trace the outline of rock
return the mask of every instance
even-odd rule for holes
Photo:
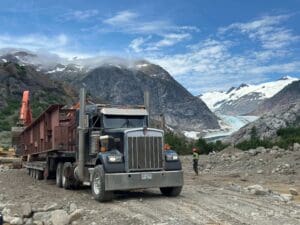
[[[18,217],[14,217],[16,218],[13,218],[10,222],[11,225],[22,225],[23,223],[23,222],[22,218]]]
[[[56,210],[51,213],[51,221],[53,225],[68,225],[69,223],[69,215],[63,210]]]
[[[266,195],[270,193],[271,191],[268,189],[264,188],[260,185],[251,185],[253,186],[249,186],[246,188],[249,192],[250,191],[251,194],[258,195]]]
[[[73,212],[78,208],[76,204],[74,203],[70,203],[69,208],[69,213],[72,213]]]
[[[2,203],[0,203],[0,211],[2,211],[7,205]]]
[[[77,209],[72,213],[70,214],[69,219],[69,223],[73,223],[72,222],[77,220],[80,219],[80,218],[83,214],[84,210],[83,212],[83,209]]]
[[[293,148],[294,151],[300,151],[300,144],[298,143],[294,143]]]
[[[43,209],[45,211],[51,211],[56,210],[60,208],[57,203],[54,203],[50,205],[46,205]]]
[[[33,219],[31,218],[27,218],[29,219],[26,219],[25,225],[32,225],[33,223]]]
[[[248,152],[248,153],[250,156],[254,156],[258,154],[259,152],[255,149],[250,149]]]
[[[266,152],[266,149],[263,147],[259,147],[255,150],[259,153],[263,153]]]
[[[257,174],[261,174],[265,171],[262,170],[259,170],[258,169]]]
[[[292,188],[290,188],[289,191],[291,195],[296,196],[298,195],[298,193],[296,189]]]
[[[44,222],[40,221],[34,221],[33,224],[36,225],[44,225]]]
[[[45,221],[49,221],[51,216],[51,213],[49,212],[37,212],[33,214],[33,217],[34,221],[43,221],[41,222]]]
[[[289,194],[282,194],[280,195],[282,199],[282,201],[287,202],[291,201],[292,199],[293,201],[293,195]]]
[[[30,203],[24,203],[22,206],[22,215],[24,218],[28,218],[31,217],[33,212],[32,211],[32,207]]]

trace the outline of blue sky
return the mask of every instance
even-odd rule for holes
[[[212,0],[166,1],[162,0],[142,1],[135,0],[121,1],[87,1],[65,0],[60,3],[56,1],[11,0],[0,2],[0,48],[15,47],[55,53],[63,57],[79,57],[116,56],[128,59],[137,59],[144,58],[159,65],[168,70],[173,77],[194,94],[212,90],[225,90],[232,86],[236,86],[242,83],[258,83],[279,78],[284,75],[300,77],[300,0],[244,1],[232,0],[222,1]]]

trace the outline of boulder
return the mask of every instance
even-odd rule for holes
[[[23,223],[23,222],[22,218],[18,217],[13,218],[11,221],[10,219],[10,224],[13,225],[22,225]]]
[[[296,189],[292,188],[290,188],[289,191],[291,195],[296,196],[298,195],[298,193]]]
[[[266,195],[270,193],[271,191],[268,189],[256,184],[256,185],[249,186],[246,188],[251,194],[258,195]]]
[[[22,206],[22,215],[24,218],[28,218],[32,216],[33,213],[31,204],[29,203],[24,203]]]
[[[69,207],[69,211],[70,213],[74,212],[77,208],[77,205],[74,203],[70,203]]]
[[[53,225],[68,225],[69,223],[69,216],[66,211],[62,210],[56,210],[51,213],[51,221]]]
[[[72,213],[70,214],[69,219],[69,223],[71,223],[79,219],[80,219],[83,214],[83,210],[81,209],[77,209]]]
[[[293,148],[294,151],[300,151],[300,144],[298,143],[294,143]]]

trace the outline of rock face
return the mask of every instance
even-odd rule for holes
[[[91,95],[99,97],[113,104],[119,104],[138,105],[143,104],[143,97],[144,91],[148,90],[150,94],[150,113],[156,120],[163,113],[165,117],[166,124],[174,129],[185,130],[196,130],[200,131],[204,129],[215,129],[219,127],[216,117],[200,99],[191,94],[177,82],[163,69],[159,66],[147,63],[140,67],[131,68],[119,67],[109,65],[99,67],[91,71],[83,78],[77,82],[77,86],[80,86],[84,83]]]
[[[300,81],[294,81],[294,82],[290,84],[270,99],[266,99],[266,100],[259,104],[258,108],[253,112],[250,114],[258,115],[262,115],[266,113],[271,111],[274,113],[281,111],[285,108],[288,108],[290,105],[295,104],[300,102]]]
[[[299,114],[300,116],[300,101],[299,103],[290,105],[286,108],[283,108],[274,112],[268,113],[261,117],[257,120],[245,126],[238,131],[232,135],[227,139],[231,142],[238,143],[242,141],[250,139],[251,135],[251,131],[253,127],[255,127],[258,135],[261,139],[266,138],[272,138],[276,137],[276,131],[281,128],[284,128],[290,125],[300,126]]]

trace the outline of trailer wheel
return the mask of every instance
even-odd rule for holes
[[[71,189],[72,183],[72,181],[70,177],[70,173],[72,169],[72,164],[70,162],[66,162],[63,164],[62,177],[62,185],[64,189]]]
[[[38,173],[37,178],[38,180],[42,180],[43,178],[43,171],[39,171],[41,170],[37,171],[37,175]]]
[[[58,163],[56,170],[56,185],[61,188],[62,186],[63,188],[62,183],[62,177],[63,167],[63,163],[59,162],[61,163]]]
[[[178,196],[181,192],[182,188],[182,186],[178,187],[161,187],[160,190],[163,195],[170,197],[174,197]]]
[[[110,201],[113,197],[113,192],[109,191],[105,191],[105,173],[102,165],[97,165],[94,169],[92,177],[91,190],[92,188],[92,194],[95,199],[100,202]]]

